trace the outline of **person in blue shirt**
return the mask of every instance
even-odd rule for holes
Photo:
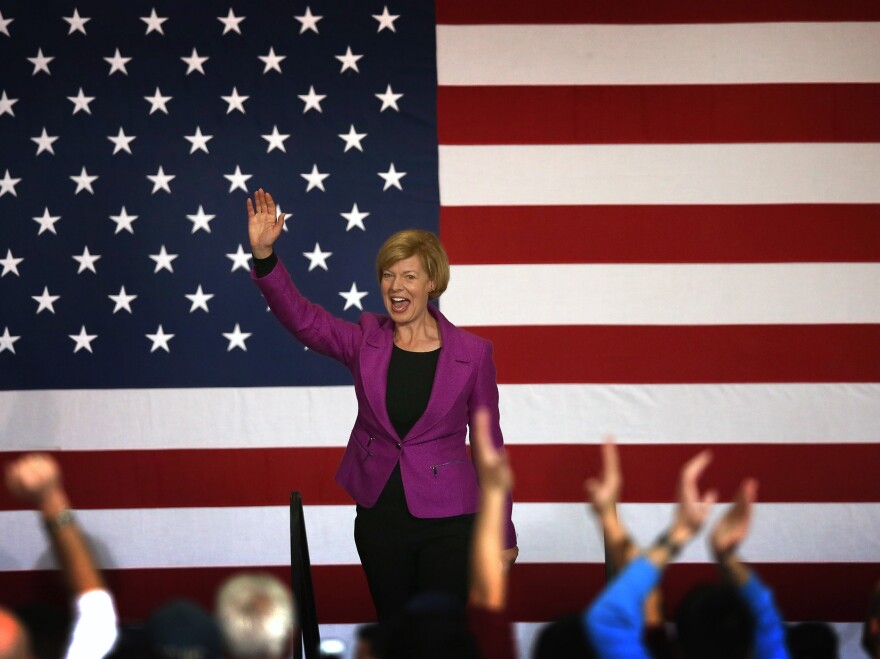
[[[726,582],[726,587],[697,590],[683,600],[677,620],[679,650],[684,657],[753,657],[757,659],[787,659],[783,624],[769,590],[738,556],[737,549],[748,533],[758,485],[754,479],[747,479],[741,485],[734,503],[717,522],[710,535],[710,546]],[[629,563],[583,614],[583,623],[597,655],[603,659],[651,657],[643,639],[645,599],[656,586],[664,570],[684,546],[699,533],[717,499],[717,492],[699,493],[698,479],[711,461],[711,453],[703,451],[685,464],[679,476],[676,512],[672,524],[649,548]],[[606,540],[612,547],[633,545],[616,513],[622,480],[615,447],[609,440],[603,448],[604,469],[601,478],[587,480],[587,488],[593,509],[601,523]]]

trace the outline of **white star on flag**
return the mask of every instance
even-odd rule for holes
[[[114,53],[113,57],[107,57],[103,58],[111,67],[108,75],[112,75],[116,72],[120,72],[127,76],[128,74],[126,64],[131,61],[132,57],[123,57],[121,54],[119,49],[117,48]]]
[[[190,155],[197,150],[200,150],[209,153],[207,146],[207,142],[213,138],[213,135],[204,135],[202,134],[199,126],[197,126],[195,134],[183,137],[191,143]]]
[[[378,21],[379,25],[377,31],[380,32],[384,29],[388,29],[392,32],[397,32],[394,23],[400,16],[398,15],[390,15],[387,5],[385,6],[381,15],[372,15],[373,18]]]
[[[53,143],[60,138],[57,136],[50,136],[48,135],[45,127],[43,127],[41,136],[29,138],[38,145],[36,155],[40,155],[42,152],[47,151],[51,154],[54,155]]]
[[[237,87],[233,87],[231,95],[227,96],[220,96],[228,105],[226,114],[230,114],[234,110],[240,111],[242,114],[246,113],[243,105],[245,101],[249,99],[249,96],[242,96],[238,94]]]
[[[316,33],[319,33],[317,26],[317,22],[324,18],[321,16],[316,16],[311,13],[310,7],[307,6],[305,12],[302,16],[294,16],[295,19],[301,23],[301,26],[299,34],[303,34],[305,31],[310,30]]]
[[[9,24],[14,21],[14,18],[7,18],[9,19],[4,18],[2,12],[0,12],[0,33],[4,34],[9,37],[10,35],[8,28]]]
[[[203,292],[202,284],[199,284],[196,292],[192,294],[186,294],[185,297],[191,301],[192,305],[189,312],[192,313],[198,309],[203,309],[206,313],[209,312],[207,302],[213,298],[215,294],[207,294]]]
[[[264,62],[265,66],[263,72],[265,74],[272,70],[282,73],[280,66],[281,61],[285,60],[287,56],[280,56],[275,54],[274,47],[270,47],[269,53],[265,56],[258,56],[258,59]]]
[[[6,92],[4,89],[0,95],[0,116],[1,116],[7,113],[11,116],[15,116],[12,107],[20,99],[8,97]]]
[[[79,335],[68,335],[70,339],[74,340],[76,344],[73,352],[76,353],[82,349],[86,349],[89,353],[93,353],[91,342],[99,335],[89,335],[84,325],[82,325]]]
[[[86,270],[89,270],[94,273],[97,274],[95,266],[96,261],[103,257],[100,255],[92,255],[89,251],[88,247],[84,245],[84,249],[82,255],[74,255],[71,257],[79,263],[79,267],[76,274],[80,274]]]
[[[341,216],[345,218],[348,222],[345,230],[348,231],[355,227],[359,228],[364,231],[366,231],[363,221],[371,213],[367,212],[363,212],[359,211],[357,203],[353,203],[352,210],[348,213],[341,213]]]
[[[0,278],[11,272],[17,276],[20,276],[17,266],[25,259],[22,257],[15,258],[11,250],[7,248],[6,258],[0,259],[0,265],[2,265],[3,269],[2,273],[0,273]]]
[[[236,165],[236,169],[234,173],[230,175],[224,175],[224,178],[230,181],[229,193],[231,193],[238,188],[247,193],[248,191],[246,185],[246,183],[253,175],[241,173],[240,166]]]
[[[19,178],[12,178],[8,169],[6,169],[4,177],[0,181],[0,197],[7,193],[17,196],[15,186],[23,179]]]
[[[315,91],[314,86],[310,86],[307,95],[298,95],[298,98],[304,101],[305,106],[303,112],[304,114],[311,109],[317,110],[319,113],[323,113],[320,103],[328,96],[324,95],[318,95]]]
[[[54,302],[60,299],[60,295],[51,295],[45,285],[41,295],[37,296],[30,296],[39,304],[36,313],[38,314],[45,310],[49,311],[53,314],[55,313],[54,306]]]
[[[85,167],[83,165],[81,172],[78,176],[70,176],[69,178],[77,184],[75,194],[79,194],[82,190],[86,190],[91,194],[95,194],[91,184],[98,179],[99,175],[89,175]]]
[[[116,223],[116,228],[114,232],[114,235],[119,233],[124,230],[128,231],[130,234],[134,234],[132,223],[140,217],[136,215],[128,215],[125,205],[121,209],[120,214],[116,215],[109,215],[110,219]]]
[[[246,17],[242,16],[238,18],[234,13],[231,7],[226,17],[217,17],[217,20],[224,24],[223,36],[224,35],[231,31],[241,34],[241,31],[239,25]]]
[[[131,154],[130,144],[137,136],[127,136],[124,132],[122,127],[120,127],[116,136],[107,136],[107,139],[114,144],[113,156],[114,155],[121,150]]]
[[[82,87],[80,87],[77,96],[73,97],[66,97],[74,104],[74,108],[72,114],[76,114],[81,111],[83,111],[90,115],[91,115],[89,104],[95,100],[95,97],[89,97],[85,96]]]
[[[263,135],[261,137],[268,142],[267,153],[271,152],[272,150],[276,148],[285,153],[286,151],[284,144],[285,141],[290,138],[290,134],[280,134],[278,130],[277,125],[273,125],[273,130],[271,134]]]
[[[157,85],[153,96],[148,96],[142,97],[151,104],[150,115],[157,111],[162,111],[165,115],[169,114],[167,107],[167,102],[172,100],[173,96],[163,96],[158,86]]]
[[[322,182],[329,176],[329,173],[323,174],[318,171],[316,163],[315,165],[314,163],[311,172],[307,173],[303,173],[299,174],[308,182],[306,193],[317,187],[322,191],[326,191]]]
[[[336,56],[334,57],[342,63],[340,73],[342,73],[349,69],[354,71],[360,73],[357,63],[359,60],[363,58],[363,55],[355,55],[353,54],[350,46],[348,46],[345,54]]]
[[[61,219],[61,216],[51,216],[48,207],[44,207],[44,212],[42,216],[31,218],[41,226],[37,234],[40,235],[46,231],[50,232],[57,235],[57,233],[54,225]]]
[[[174,175],[166,175],[161,164],[156,175],[149,175],[145,176],[154,184],[151,194],[154,194],[160,190],[164,190],[170,194],[171,190],[169,185],[170,181],[177,177]]]
[[[174,334],[166,334],[163,329],[163,327],[160,323],[155,334],[149,334],[144,335],[152,342],[150,353],[154,352],[158,349],[162,349],[169,353],[171,352],[167,342],[174,337]]]
[[[239,244],[236,252],[226,254],[226,257],[232,260],[233,264],[231,271],[233,272],[240,268],[250,273],[250,265],[249,261],[252,257],[252,255],[247,253],[243,250],[243,246]]]
[[[180,59],[187,64],[188,67],[186,72],[186,76],[196,70],[204,76],[205,72],[202,65],[210,58],[207,56],[200,56],[195,48],[193,48],[192,53],[190,57],[181,57]]]
[[[9,331],[8,327],[4,327],[4,331],[2,335],[0,335],[0,353],[7,350],[14,354],[15,354],[14,343],[20,339],[20,336],[12,336]]]
[[[163,243],[158,254],[152,254],[148,257],[155,262],[154,274],[155,274],[164,269],[172,273],[174,272],[172,264],[172,261],[179,257],[177,254],[169,254],[166,249],[165,245]]]
[[[348,152],[351,148],[355,148],[363,153],[363,149],[361,142],[367,135],[367,133],[357,133],[353,124],[352,124],[348,133],[346,134],[339,134],[340,139],[346,142],[344,152]]]
[[[403,97],[403,93],[394,93],[390,84],[388,84],[385,92],[376,94],[374,95],[383,102],[379,112],[384,112],[386,109],[391,108],[399,112],[399,108],[396,101]]]
[[[397,172],[393,163],[391,163],[388,172],[379,172],[378,175],[385,180],[383,191],[387,191],[391,187],[395,187],[402,191],[402,187],[399,181],[408,173],[404,172]]]
[[[332,252],[322,252],[320,246],[316,241],[314,249],[312,252],[303,252],[303,254],[310,262],[308,270],[310,273],[315,267],[320,267],[327,271],[328,267],[326,261],[332,254]]]
[[[246,333],[241,331],[239,323],[236,323],[233,332],[229,333],[223,333],[223,336],[229,341],[227,353],[235,348],[239,348],[244,351],[247,351],[245,341],[252,336],[252,333]]]
[[[196,233],[199,229],[203,230],[207,233],[211,233],[209,222],[213,220],[216,216],[212,214],[206,214],[203,209],[203,205],[199,205],[198,210],[196,214],[186,216],[193,224],[191,233]]]
[[[34,69],[32,75],[35,75],[41,71],[45,72],[46,74],[51,75],[48,65],[51,61],[55,59],[54,57],[50,57],[44,56],[41,48],[39,48],[36,56],[32,58],[26,58],[34,65]]]
[[[132,310],[130,306],[131,302],[139,296],[132,294],[127,294],[124,286],[121,286],[118,295],[107,295],[115,304],[113,312],[115,314],[119,311],[124,309],[126,311],[131,314]]]
[[[162,24],[169,19],[166,17],[158,17],[154,8],[153,8],[149,17],[139,17],[147,26],[145,34],[147,35],[154,31],[162,35],[164,35]]]
[[[61,17],[70,25],[68,36],[76,32],[80,32],[86,36],[85,24],[92,19],[88,17],[81,17],[79,14],[77,9],[75,8],[72,17]]]
[[[366,296],[369,292],[360,292],[357,290],[356,283],[353,282],[350,290],[346,292],[339,292],[338,294],[345,299],[344,311],[354,306],[361,310],[363,310],[361,303],[361,299]]]

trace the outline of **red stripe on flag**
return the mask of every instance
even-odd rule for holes
[[[752,477],[760,482],[759,502],[768,503],[868,503],[880,501],[880,490],[877,486],[876,465],[880,463],[880,443],[867,444],[813,444],[809,445],[749,444],[696,445],[692,444],[622,445],[618,447],[626,484],[624,503],[660,503],[674,501],[674,486],[682,465],[705,447],[712,451],[713,459],[703,478],[706,487],[718,489],[721,501],[732,500],[743,478]],[[599,446],[578,444],[542,445],[513,445],[506,447],[516,476],[515,502],[584,502],[583,480],[601,471]],[[816,483],[835,483],[835,488],[819,489]]]
[[[607,263],[766,263],[795,262],[880,262],[880,204],[833,205],[813,204],[786,205],[547,206],[441,207],[440,234],[452,264]]]
[[[817,382],[880,382],[880,324],[828,325],[595,326],[513,326],[467,327],[473,332],[493,342],[499,382],[504,384],[559,383],[647,384]],[[564,349],[547,349],[548,345]]]
[[[436,4],[437,24],[563,24],[582,23],[649,24],[716,22],[821,21],[880,21],[880,6],[872,0],[845,0],[831,3],[824,0],[774,0],[731,3],[707,3],[700,0],[679,0],[674,3],[659,3],[652,0],[633,0],[624,4],[608,0],[601,2],[585,2],[581,0],[560,0],[538,3],[512,2],[508,0],[438,0]]]
[[[880,84],[758,84],[754,85],[638,85],[602,86],[441,86],[438,90],[438,135],[440,144],[631,144],[795,142],[872,142],[880,140]]]
[[[336,505],[353,503],[333,479],[343,449],[329,448],[275,449],[63,452],[55,454],[65,472],[65,482],[74,505],[80,509],[109,509],[288,505],[290,490],[301,491],[305,505]],[[672,485],[682,464],[704,447],[711,448],[715,458],[706,475],[706,485],[718,488],[723,499],[730,499],[743,476],[752,476],[761,481],[761,502],[850,503],[880,502],[875,466],[880,463],[880,443],[866,444],[694,444],[622,445],[619,449],[627,478],[626,503],[669,502],[673,497]],[[595,444],[550,444],[546,445],[509,445],[507,449],[518,480],[513,499],[517,502],[582,502],[584,478],[599,471],[599,450]],[[0,494],[0,510],[19,510],[24,508],[4,490]],[[821,482],[835,482],[835,487],[826,491],[815,486]],[[193,484],[192,474],[198,474],[199,488]]]
[[[755,566],[763,581],[772,588],[783,617],[789,620],[859,621],[880,568],[879,563],[761,564]],[[511,572],[509,616],[516,621],[548,621],[582,609],[595,597],[604,584],[604,564],[573,563],[569,564],[518,564]],[[108,586],[113,591],[123,623],[143,620],[161,604],[182,597],[193,600],[212,611],[217,586],[237,568],[108,570],[104,573]],[[350,624],[370,621],[375,617],[362,568],[356,565],[316,566],[312,568],[319,624]],[[34,601],[65,606],[66,596],[58,574],[50,571],[0,573],[0,589],[4,594],[4,605],[12,607]],[[673,611],[683,593],[696,583],[717,580],[717,569],[710,564],[678,564],[670,567],[664,578],[663,587],[667,610]],[[289,568],[275,566],[267,568],[247,568],[248,571],[269,571],[289,584]]]

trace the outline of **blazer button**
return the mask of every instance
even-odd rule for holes
[[[397,441],[396,444],[397,449],[400,450],[402,449],[402,445],[401,442]]]

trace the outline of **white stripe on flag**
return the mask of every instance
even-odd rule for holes
[[[514,85],[695,84],[880,82],[880,23],[803,23],[789,23],[654,25],[495,25],[463,26],[441,25],[437,27],[438,75],[440,85]]]
[[[87,510],[77,513],[95,548],[97,558],[103,569],[289,565],[288,507],[256,507]],[[880,504],[758,504],[752,530],[742,552],[753,562],[873,562],[880,553]],[[524,503],[513,506],[522,563],[603,562],[602,538],[583,504]],[[354,505],[342,506],[306,506],[304,510],[312,565],[359,564],[353,537]],[[37,515],[30,511],[0,512],[4,537],[16,539],[0,552],[0,570],[25,570],[48,567],[49,547]],[[639,544],[649,544],[672,519],[672,504],[621,504],[621,515]],[[691,543],[678,561],[685,562],[711,562],[704,540]]]
[[[545,325],[692,325],[880,323],[880,263],[788,263],[784,264],[557,264],[535,265],[453,265],[451,275],[456,284],[442,297],[442,312],[462,326]]]
[[[512,444],[598,443],[602,436],[612,431],[621,443],[868,443],[880,440],[880,383],[791,383],[787,384],[637,385],[567,384],[500,385],[500,404],[505,441]],[[206,448],[345,447],[357,412],[352,387],[278,388],[19,391],[0,392],[0,426],[4,427],[5,450],[94,450]],[[167,412],[143,418],[136,413],[150,406]]]
[[[658,204],[880,203],[880,143],[778,143],[774,144],[595,145],[439,146],[440,195],[443,206]]]

